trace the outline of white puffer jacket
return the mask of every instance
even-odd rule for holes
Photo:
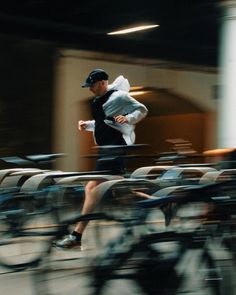
[[[117,77],[113,83],[108,86],[109,90],[113,89],[118,90],[111,94],[108,100],[103,105],[104,112],[107,117],[111,117],[119,115],[125,115],[129,123],[122,124],[108,120],[104,120],[105,123],[111,127],[118,130],[122,133],[124,139],[128,145],[135,143],[135,134],[134,129],[136,124],[140,121],[147,115],[148,111],[146,107],[142,104],[130,96],[128,92],[130,88],[130,85],[127,79],[122,76]],[[86,130],[94,132],[95,126],[95,120],[87,120],[86,123]]]

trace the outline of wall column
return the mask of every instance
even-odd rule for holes
[[[220,39],[220,59],[219,63],[220,69],[220,90],[218,110],[218,143],[217,141],[218,148],[236,148],[236,36],[236,1],[230,1],[226,0],[221,2],[223,11],[221,32]]]
[[[84,146],[88,144],[86,135],[80,133],[77,129],[77,123],[79,119],[87,119],[87,114],[83,102],[87,97],[88,93],[81,88],[81,84],[84,79],[85,73],[87,73],[88,69],[84,70],[78,61],[77,62],[72,58],[63,55],[57,62],[55,66],[55,89],[53,111],[54,120],[53,137],[53,151],[59,153],[65,153],[65,157],[61,158],[56,161],[55,168],[65,171],[77,171],[84,168],[82,155],[84,151]],[[82,68],[82,71],[77,70]]]

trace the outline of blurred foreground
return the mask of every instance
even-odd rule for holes
[[[99,174],[92,172],[68,172],[28,167],[13,167],[0,170],[0,269],[0,293],[17,294],[121,294],[199,294],[204,295],[213,294],[236,295],[235,273],[236,267],[236,171],[232,152],[223,162],[183,163],[185,154],[178,151],[174,154],[164,154],[151,166],[140,167],[122,176],[109,175],[109,171]],[[62,251],[53,246],[55,241],[70,233],[76,223],[81,220],[91,221],[82,239],[83,250]],[[91,179],[104,180],[96,189],[98,204],[95,212],[84,216],[80,214],[84,196],[84,185]],[[108,155],[104,155],[103,161],[120,155],[116,147],[103,147],[104,151],[109,150]]]

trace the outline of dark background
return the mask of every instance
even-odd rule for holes
[[[25,40],[13,37],[0,36],[1,41],[0,48],[0,144],[0,156],[21,155],[40,153],[47,153],[51,151],[52,108],[53,100],[53,56],[54,48],[46,42],[41,41]]]
[[[178,63],[218,67],[219,32],[222,11],[220,7],[220,1],[198,0],[179,0],[113,1],[103,0],[95,1],[71,1],[35,0],[17,1],[9,0],[0,2],[0,156],[42,153],[51,153],[51,141],[53,106],[53,80],[54,72],[53,65],[58,56],[58,48],[64,48],[84,49],[112,53],[123,54],[133,57],[161,59]],[[160,24],[159,28],[128,35],[116,36],[108,36],[107,33],[113,30],[145,23]]]

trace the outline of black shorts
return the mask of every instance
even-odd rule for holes
[[[96,164],[95,171],[100,171],[104,173],[102,174],[120,175],[126,174],[125,173],[125,168],[124,161],[122,158],[118,157],[99,157]]]

